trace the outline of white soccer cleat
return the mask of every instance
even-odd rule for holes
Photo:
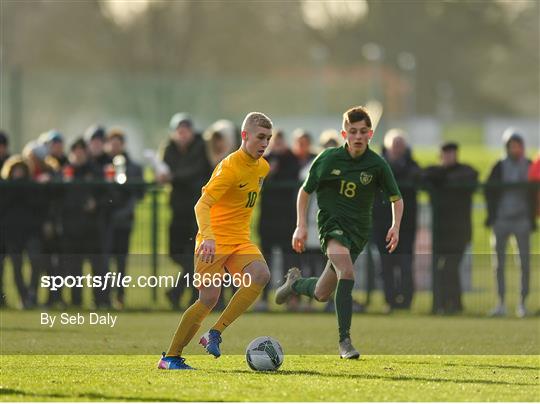
[[[358,359],[360,356],[360,354],[353,346],[350,338],[346,338],[346,339],[340,342],[339,345],[339,349],[340,357],[343,359]]]
[[[286,302],[290,296],[296,294],[292,288],[293,283],[301,277],[301,273],[299,269],[295,267],[293,267],[288,270],[286,277],[285,283],[276,290],[275,299],[276,304],[280,305]]]
[[[505,305],[499,303],[489,314],[490,317],[501,317],[506,315],[506,309]]]
[[[528,313],[526,308],[524,304],[522,303],[520,303],[517,307],[516,311],[516,315],[518,318],[522,318],[526,317]]]

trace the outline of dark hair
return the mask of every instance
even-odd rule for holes
[[[509,147],[511,142],[515,142],[521,144],[519,145],[524,146],[525,143],[523,138],[520,134],[514,133],[507,138],[505,145],[508,150]]]
[[[445,152],[450,151],[457,151],[459,147],[459,145],[455,142],[447,142],[442,145],[441,146],[441,151]]]
[[[83,137],[79,137],[72,143],[70,147],[70,151],[74,151],[77,148],[82,148],[85,150],[87,149],[87,145]]]
[[[371,119],[368,112],[366,108],[361,106],[357,106],[349,109],[343,115],[343,127],[345,123],[352,124],[364,120],[369,128],[373,127],[372,126]]]
[[[273,133],[273,138],[279,139],[283,139],[285,136],[285,134],[283,130],[281,129],[275,129]]]
[[[100,140],[104,141],[106,136],[106,131],[104,127],[100,125],[92,125],[86,129],[84,136],[84,138],[88,141],[96,139],[100,139]]]
[[[311,144],[312,142],[312,137],[310,133],[306,130],[301,128],[297,128],[293,133],[293,136],[295,140],[298,140],[303,138],[308,140]]]
[[[7,135],[4,131],[0,131],[0,145],[8,146],[9,142],[8,136]]]

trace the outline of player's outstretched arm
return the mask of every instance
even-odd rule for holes
[[[297,226],[293,234],[292,241],[292,246],[293,250],[299,253],[303,252],[305,248],[305,244],[307,240],[307,209],[309,201],[310,195],[301,188],[300,188],[297,199]]]
[[[387,234],[386,239],[387,244],[386,249],[391,253],[396,249],[399,242],[399,235],[400,225],[403,213],[404,206],[403,199],[400,199],[392,202],[392,212],[393,220],[392,225]]]

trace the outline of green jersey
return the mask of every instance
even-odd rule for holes
[[[346,143],[343,147],[325,149],[314,161],[303,185],[304,191],[310,194],[316,191],[319,208],[317,219],[321,244],[325,252],[327,238],[335,238],[343,242],[352,252],[359,254],[367,241],[372,223],[372,210],[374,198],[377,192],[382,190],[391,202],[401,199],[401,195],[392,172],[386,161],[368,147],[362,155],[355,158],[350,157]]]

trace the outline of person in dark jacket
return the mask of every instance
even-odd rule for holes
[[[47,148],[47,157],[53,166],[61,170],[68,162],[68,158],[64,152],[64,138],[62,134],[56,129],[52,129],[44,133],[39,137],[38,141],[42,142]]]
[[[461,299],[461,283],[459,269],[466,247],[472,239],[472,220],[471,215],[472,197],[477,185],[478,177],[478,172],[470,166],[458,162],[458,143],[449,142],[442,145],[441,150],[441,165],[427,167],[423,174],[427,182],[431,200],[433,224],[433,280],[433,305],[432,312],[440,314],[450,314],[462,311],[463,307]]]
[[[131,159],[126,149],[126,136],[123,130],[118,128],[113,128],[108,131],[105,148],[114,165],[115,171],[116,184],[111,190],[110,200],[105,243],[106,249],[105,254],[108,265],[115,260],[117,273],[126,276],[129,244],[135,216],[135,208],[138,201],[142,198],[144,191],[142,187],[143,175],[142,168]],[[124,309],[124,287],[118,287],[114,306],[119,309]]]
[[[0,169],[1,171],[3,165],[8,158],[10,157],[9,150],[9,140],[8,136],[4,131],[0,130]]]
[[[193,274],[193,254],[197,227],[194,210],[195,205],[200,195],[201,189],[210,176],[211,170],[203,138],[199,133],[195,133],[191,117],[184,113],[177,113],[171,118],[170,125],[171,136],[164,149],[162,159],[169,169],[169,173],[162,173],[157,180],[162,183],[170,182],[172,189],[169,202],[172,213],[172,219],[169,226],[169,254],[173,261],[181,266],[184,273]],[[178,308],[180,300],[184,291],[184,283],[180,282],[179,286],[168,291],[167,296],[173,308]],[[197,299],[197,294],[192,290],[191,304]]]
[[[525,146],[523,137],[512,128],[508,128],[503,135],[503,140],[507,154],[506,158],[498,161],[492,169],[487,181],[485,192],[488,210],[486,226],[492,226],[495,239],[495,248],[497,257],[496,272],[497,277],[498,305],[489,313],[493,316],[502,316],[506,314],[505,297],[505,281],[504,277],[507,241],[511,235],[515,236],[518,245],[521,267],[521,283],[520,298],[516,311],[517,317],[523,317],[527,314],[526,305],[526,299],[529,291],[530,257],[530,232],[536,228],[535,217],[536,204],[534,188],[527,186],[528,172],[531,162],[525,156]]]
[[[62,241],[61,194],[54,186],[50,186],[43,189],[46,194],[46,213],[43,225],[42,238],[42,260],[43,270],[50,276],[60,275],[62,270],[61,266]],[[44,160],[54,169],[51,173],[53,183],[61,181],[64,167],[68,165],[69,161],[67,156],[64,151],[64,137],[58,130],[52,129],[40,135],[38,141],[42,142],[47,148],[48,154]],[[46,304],[47,308],[55,306],[59,309],[64,309],[66,305],[63,301],[62,296],[59,290],[54,291],[50,290]]]
[[[270,170],[265,180],[264,187],[261,194],[259,232],[261,243],[261,249],[271,271],[277,270],[280,278],[284,276],[287,268],[298,266],[299,262],[297,256],[292,250],[289,240],[284,235],[294,231],[296,219],[295,203],[296,199],[296,189],[300,168],[298,160],[287,145],[283,132],[278,130],[273,135],[268,148],[269,152],[264,156],[270,166]],[[261,311],[267,309],[269,285],[267,285],[263,291],[261,299],[256,308]],[[273,263],[273,247],[280,249],[283,258],[281,267],[277,269]],[[270,212],[279,212],[279,215],[275,215]]]
[[[105,151],[106,130],[103,126],[95,124],[88,127],[84,134],[84,139],[86,142],[88,151],[89,161],[95,173],[94,175],[98,178],[105,178],[105,168],[113,163],[110,157]]]
[[[10,183],[4,183],[0,191],[0,238],[5,246],[6,255],[10,258],[13,267],[15,282],[20,299],[23,308],[30,308],[35,306],[37,302],[37,283],[39,272],[39,264],[38,257],[40,249],[39,244],[39,239],[41,220],[41,207],[42,199],[36,185],[32,183],[30,163],[19,155],[12,155],[5,163],[2,169],[2,179]],[[23,280],[23,256],[26,252],[30,259],[32,276],[29,285]]]
[[[392,215],[391,208],[385,197],[380,194],[376,197],[373,208],[373,238],[381,257],[382,275],[385,298],[389,310],[398,309],[409,309],[412,303],[414,291],[413,274],[413,268],[414,246],[416,235],[417,207],[415,182],[421,177],[421,170],[416,162],[412,157],[410,148],[406,141],[406,133],[399,129],[392,129],[385,135],[382,156],[388,163],[393,173],[402,195],[405,207],[400,229],[400,242],[397,248],[393,253],[389,255],[386,245],[386,233],[392,222]]]
[[[70,146],[69,163],[70,178],[64,178],[72,183],[65,185],[62,203],[62,218],[63,240],[62,269],[65,275],[72,275],[77,276],[82,274],[83,263],[86,258],[91,262],[93,275],[103,277],[106,271],[103,250],[103,245],[101,241],[101,222],[99,218],[100,208],[99,204],[102,199],[103,189],[96,183],[100,181],[89,158],[87,145],[83,138],[79,138]],[[93,288],[94,300],[96,307],[105,309],[110,308],[109,289]],[[71,289],[72,305],[77,306],[82,306],[82,288],[75,287]]]
[[[8,136],[4,131],[0,130],[0,173],[5,162],[9,157],[9,140]],[[0,237],[0,307],[4,305],[5,303],[3,288],[4,258],[5,260],[5,245],[3,237]],[[0,219],[0,227],[3,225]]]

